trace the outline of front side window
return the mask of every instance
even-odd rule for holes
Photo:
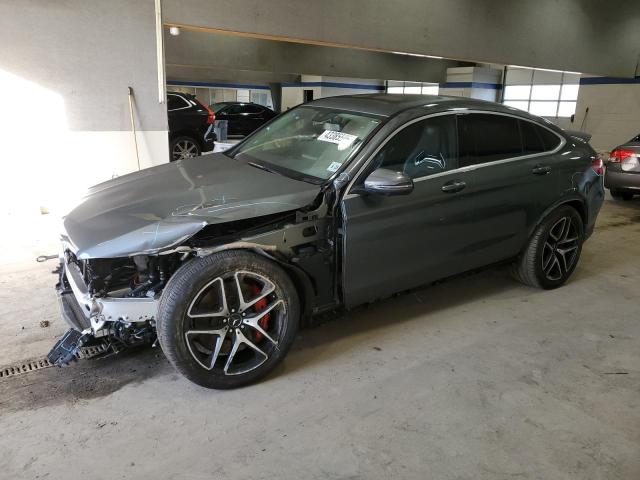
[[[458,117],[458,127],[460,155],[460,167],[490,162],[522,155],[522,146],[519,127],[517,118],[507,116],[490,114],[465,114]]]
[[[210,105],[210,107],[216,114],[226,112],[226,110],[229,105],[228,103],[215,103]]]
[[[456,125],[454,115],[442,115],[419,121],[406,127],[397,133],[374,157],[372,169],[381,168],[402,172],[414,179],[446,171],[457,168]]]
[[[266,127],[258,131],[245,142],[230,153],[234,158],[254,163],[290,176],[319,181],[328,179],[348,161],[382,121],[380,117],[335,109],[308,106],[304,106],[292,110],[282,115]]]

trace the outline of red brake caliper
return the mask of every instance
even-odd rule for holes
[[[255,311],[258,313],[264,310],[267,306],[268,302],[266,298],[262,298],[254,304]],[[270,312],[261,318],[258,322],[258,324],[263,330],[267,331],[269,327]],[[253,295],[259,295],[262,290],[258,285],[252,284],[251,287],[251,291]],[[258,331],[255,331],[255,341],[258,342],[263,338],[263,334]]]

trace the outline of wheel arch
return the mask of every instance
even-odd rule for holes
[[[311,314],[315,305],[314,299],[316,295],[314,286],[309,274],[301,268],[289,261],[288,257],[275,246],[248,242],[236,242],[228,244],[222,245],[218,247],[204,250],[204,255],[207,256],[222,251],[236,250],[241,251],[249,251],[259,255],[281,266],[290,277],[297,291],[300,302],[303,318],[309,317]]]
[[[580,216],[584,226],[586,227],[588,221],[587,212],[587,207],[584,199],[577,196],[572,196],[560,200],[549,207],[542,213],[533,226],[529,230],[527,238],[530,238],[531,236],[545,219],[554,211],[560,207],[565,206],[571,206],[577,211]]]

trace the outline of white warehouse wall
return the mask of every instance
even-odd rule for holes
[[[620,144],[640,133],[640,76],[633,79],[620,79],[601,77],[589,77],[581,79],[574,124],[570,128],[577,130],[581,129],[592,134],[591,144],[597,151],[609,151]]]
[[[356,95],[361,94],[384,93],[385,89],[385,83],[383,80],[367,79],[359,79],[340,77],[331,77],[323,76],[320,96],[325,97],[343,95]]]
[[[154,0],[98,2],[26,0],[21,2],[0,2],[0,86],[5,93],[0,110],[0,138],[2,145],[3,173],[0,177],[0,214],[35,213],[42,207],[62,214],[88,186],[138,169],[130,117],[127,86],[134,90],[134,110],[141,168],[168,161],[168,148],[166,106],[159,101]]]
[[[440,85],[439,94],[444,95],[460,96],[490,101],[499,101],[500,94],[502,70],[485,67],[455,67],[447,69],[447,75],[446,82]]]

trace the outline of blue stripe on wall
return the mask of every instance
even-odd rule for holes
[[[491,89],[498,90],[503,88],[501,84],[478,82],[446,82],[439,84],[440,88],[478,88]]]
[[[178,81],[168,80],[167,83],[168,86],[177,86],[200,87],[225,88],[254,89],[268,90],[271,88],[266,85],[242,84],[228,83],[214,83],[200,82]]]
[[[281,87],[325,87],[334,88],[355,89],[375,91],[384,91],[386,86],[382,85],[359,84],[351,83],[329,82],[297,82],[295,83],[283,83]]]
[[[640,84],[640,76],[633,78],[605,77],[584,77],[580,79],[580,85],[587,85],[624,84]]]

